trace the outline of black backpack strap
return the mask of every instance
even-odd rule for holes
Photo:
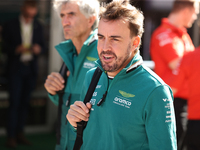
[[[91,100],[89,99],[91,99],[96,87],[100,77],[102,73],[102,70],[98,67],[97,67],[94,73],[90,84],[88,90],[84,99],[84,104],[85,104]],[[83,131],[85,128],[87,124],[87,122],[83,121],[79,122],[77,124],[77,135],[73,150],[80,150],[80,148],[83,142],[82,135],[83,137]]]
[[[58,115],[57,123],[56,134],[56,144],[59,145],[60,143],[61,133],[60,128],[61,130],[61,115],[62,111],[63,97],[65,87],[64,86],[63,90],[58,91],[57,93],[59,97],[58,113],[57,115]],[[64,79],[65,81],[64,85],[66,85],[67,79],[67,74],[66,74],[68,70],[68,69],[64,62],[63,63],[61,67],[59,72]]]

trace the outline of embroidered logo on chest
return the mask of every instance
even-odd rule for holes
[[[126,108],[130,108],[130,107],[132,104],[131,100],[127,98],[135,97],[135,95],[129,93],[119,90],[120,95],[118,95],[114,98],[113,103],[121,106]]]
[[[84,68],[88,68],[89,69],[95,67],[95,65],[94,61],[98,60],[96,59],[98,58],[95,58],[87,56],[86,59],[86,60],[83,65]]]

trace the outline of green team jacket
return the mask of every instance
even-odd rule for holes
[[[68,68],[70,72],[70,75],[67,80],[67,83],[63,97],[62,113],[61,120],[61,134],[60,145],[56,145],[56,150],[72,150],[75,142],[76,135],[72,130],[71,132],[70,124],[67,122],[66,124],[66,115],[68,111],[70,104],[73,104],[75,101],[80,100],[80,95],[82,87],[86,72],[90,69],[96,66],[95,62],[94,61],[98,59],[97,46],[97,29],[93,31],[93,32],[84,43],[81,50],[80,54],[78,56],[76,50],[71,40],[65,41],[56,46],[55,47],[59,53]],[[58,104],[59,99],[58,95],[53,96],[49,94],[49,96],[53,103]],[[70,99],[69,105],[68,103],[68,99]]]
[[[110,80],[105,72],[103,72],[98,83],[92,98],[90,101],[92,105],[89,120],[83,134],[83,144],[81,148],[83,150],[177,150],[176,139],[176,132],[174,111],[173,104],[173,96],[171,90],[154,72],[142,65],[142,59],[138,52],[129,64],[111,80]],[[81,95],[81,100],[83,100],[88,88],[95,69],[91,69],[86,75],[86,78],[83,87],[83,92]],[[97,104],[107,90],[108,93],[103,103],[99,107]],[[100,61],[98,60],[99,67],[103,70]]]

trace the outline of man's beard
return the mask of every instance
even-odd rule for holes
[[[105,51],[107,52],[103,51],[101,52],[99,57],[102,65],[103,69],[108,72],[114,72],[120,69],[124,64],[130,56],[131,54],[131,43],[129,43],[127,48],[126,51],[125,55],[120,57],[117,57],[116,54],[110,51]],[[110,55],[112,54],[116,61],[113,65],[110,65],[106,63],[105,64],[101,58],[103,57],[100,57],[104,54],[108,54]]]

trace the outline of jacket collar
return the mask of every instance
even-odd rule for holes
[[[77,54],[75,47],[72,42],[71,40],[67,40],[67,41],[62,42],[54,47],[56,48],[56,49],[60,55],[70,71],[71,72],[73,72],[74,71],[73,62],[74,61],[73,58],[74,55],[78,55]],[[91,45],[93,42],[97,40],[97,35],[96,37],[97,31],[97,29],[95,29],[90,35],[88,38],[84,43],[81,49],[81,51],[79,55],[86,55],[85,51],[89,50],[88,49],[87,47]]]

